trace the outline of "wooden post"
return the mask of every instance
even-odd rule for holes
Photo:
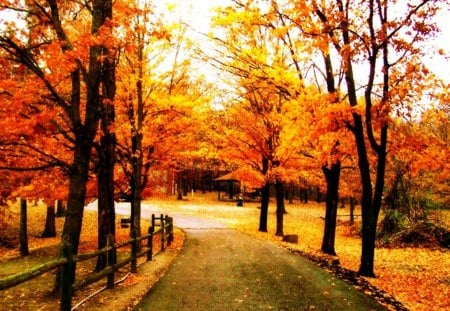
[[[60,310],[63,311],[71,310],[72,294],[72,285],[73,281],[72,276],[73,263],[72,250],[72,246],[67,241],[63,240],[62,248],[61,253],[63,257],[67,259],[67,263],[62,266],[61,276],[60,295]]]
[[[132,259],[131,262],[131,273],[137,273],[137,252],[138,250],[137,233],[135,228],[132,232],[131,252]]]
[[[150,226],[148,229],[148,236],[149,234],[147,241],[147,246],[148,250],[147,255],[147,261],[151,261],[152,260],[153,246],[153,240],[154,226]]]
[[[166,231],[167,243],[166,241],[167,245],[165,246],[169,246],[170,244],[170,226],[169,217],[167,214],[165,217],[164,223],[165,223]]]
[[[28,241],[27,230],[27,203],[26,199],[22,198],[20,200],[20,216],[19,237],[19,246],[20,254],[21,256],[25,256],[29,255]]]
[[[168,217],[169,227],[169,232],[168,245],[171,245],[174,239],[173,232],[173,217]]]
[[[113,242],[112,244],[113,239],[112,234],[109,234],[108,236],[107,243],[107,247],[111,247],[107,254],[107,266],[116,264],[115,263],[114,248]],[[114,281],[115,273],[113,268],[111,272],[107,277],[107,288],[109,289],[113,289],[114,287]]]
[[[161,233],[161,251],[164,251],[165,233],[164,218],[163,214],[162,213],[160,216]]]

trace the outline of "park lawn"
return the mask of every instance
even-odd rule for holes
[[[153,207],[166,214],[179,211],[201,217],[219,220],[231,227],[258,238],[282,245],[316,257],[323,257],[320,251],[323,228],[324,205],[315,203],[302,204],[297,202],[291,205],[286,204],[284,234],[297,234],[299,239],[298,244],[285,243],[275,236],[275,212],[274,201],[270,204],[268,233],[258,232],[259,211],[258,207],[259,203],[244,203],[244,207],[238,207],[232,202],[218,202],[215,193],[205,194],[196,193],[190,195],[182,201],[178,201],[173,198],[155,198],[144,202],[145,205]],[[448,310],[450,306],[449,294],[450,282],[450,250],[439,248],[420,248],[380,248],[376,249],[375,272],[378,278],[364,278],[370,283],[393,296],[411,310]],[[361,242],[357,234],[359,223],[349,227],[347,216],[338,217],[336,248],[341,267],[355,271],[359,268]],[[30,206],[28,213],[30,251],[37,251],[43,247],[60,243],[60,237],[42,239],[38,237],[42,232],[45,221],[45,209],[41,206]],[[85,212],[80,252],[92,250],[96,245],[96,212]],[[19,251],[0,248],[0,261],[17,257]],[[117,241],[128,239],[128,230],[117,229]],[[449,211],[438,216],[450,227]],[[11,220],[17,225],[17,207],[13,205]],[[61,232],[63,221],[60,217],[57,221],[57,233]],[[348,208],[338,210],[338,215],[349,215]],[[142,227],[148,226],[148,221]]]

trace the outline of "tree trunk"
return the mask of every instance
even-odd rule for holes
[[[285,193],[285,186],[284,182],[280,181],[276,181],[275,185],[276,189],[276,200],[277,204],[276,211],[277,222],[276,231],[276,236],[284,236],[283,225],[285,209],[284,199]]]
[[[142,134],[137,134],[132,137],[132,153],[138,155],[132,158],[132,170],[131,189],[132,193],[131,206],[131,214],[130,235],[131,237],[135,233],[135,237],[140,237],[141,233],[141,211],[142,189],[142,165],[143,161],[142,154]]]
[[[63,201],[61,200],[56,200],[56,217],[64,217],[66,214],[66,212]]]
[[[69,243],[74,255],[78,254],[78,249],[80,238],[82,223],[86,194],[86,188],[88,179],[90,158],[92,143],[92,139],[86,138],[90,136],[78,134],[74,157],[69,184],[69,193],[67,207],[67,215],[64,223],[62,235],[62,241]],[[56,293],[59,289],[60,275],[60,269],[56,275]],[[73,264],[71,280],[72,278],[72,283],[75,279],[76,263]]]
[[[307,204],[308,202],[308,189],[306,188],[300,188],[299,193],[300,191],[299,198],[300,196],[300,201],[303,203]]]
[[[114,195],[114,179],[113,175],[114,165],[114,148],[113,135],[105,134],[101,139],[100,143],[99,158],[99,170],[97,175],[98,181],[98,249],[102,249],[108,245],[108,237],[115,243],[115,218]],[[108,263],[108,257],[106,253],[98,257],[95,270],[98,271],[106,267]],[[115,253],[112,258],[115,264],[116,259]]]
[[[375,191],[372,200],[372,191],[370,191],[370,196],[364,192],[364,185],[363,187],[362,210],[362,252],[360,266],[358,273],[363,276],[371,277],[375,277],[374,269],[375,247],[377,232],[377,226],[379,214],[381,208],[384,186],[386,159],[387,131],[387,126],[381,130],[381,141],[380,148],[378,151],[378,157],[376,173]],[[367,183],[366,187],[372,189],[372,185]],[[368,181],[370,182],[370,176]]]
[[[48,237],[56,237],[56,225],[55,221],[56,221],[55,209],[54,205],[48,205],[47,208],[46,218],[45,227],[41,237],[45,238]]]
[[[101,52],[104,57],[101,66],[101,94],[100,101],[101,123],[102,135],[100,139],[98,185],[99,198],[98,199],[98,249],[102,249],[110,243],[115,244],[115,217],[114,194],[114,180],[115,150],[116,139],[114,130],[113,129],[115,121],[115,112],[114,101],[116,89],[115,78],[115,57],[107,47],[101,46]],[[108,18],[112,20],[112,1],[104,0],[98,3],[99,22],[102,26]],[[96,269],[100,270],[107,265],[108,256],[109,255],[105,254],[98,257]],[[113,260],[109,264],[116,263],[116,255],[114,251],[109,260]],[[108,31],[112,34],[112,28]]]
[[[290,183],[287,193],[287,197],[289,204],[293,204],[294,202],[294,191],[295,189],[293,185],[291,184]]]
[[[354,197],[350,197],[349,203],[350,207],[350,225],[353,225],[354,223],[354,213],[356,202],[355,198]]]
[[[316,187],[316,201],[317,203],[321,203],[322,199],[322,195],[320,191],[320,188],[318,187]]]
[[[260,215],[259,228],[258,230],[262,232],[267,232],[268,230],[267,224],[268,222],[268,213],[270,194],[270,184],[267,183],[262,187],[261,192],[261,206]]]
[[[27,227],[27,203],[26,199],[22,198],[20,200],[20,216],[19,237],[19,247],[20,255],[23,256],[28,256],[29,254],[28,242]]]
[[[183,178],[181,174],[181,172],[179,172],[178,175],[179,175],[178,179],[177,196],[177,200],[182,200],[183,198]]]
[[[354,125],[353,131],[356,142],[358,154],[358,163],[360,174],[362,190],[361,203],[362,225],[362,248],[360,266],[358,273],[363,276],[374,277],[374,260],[375,248],[376,226],[376,219],[373,208],[372,199],[372,194],[373,194],[368,155],[365,143],[363,126],[361,116],[355,113],[353,115],[355,125]]]
[[[327,188],[326,199],[326,212],[325,217],[324,232],[321,249],[324,253],[332,255],[336,255],[335,248],[335,237],[337,216],[337,212],[339,200],[338,194],[341,165],[339,161],[336,163],[332,164],[330,168],[326,166],[323,167],[323,171],[325,176]]]

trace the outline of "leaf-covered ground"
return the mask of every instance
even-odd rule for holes
[[[323,227],[324,205],[315,203],[286,205],[288,214],[285,215],[284,234],[297,234],[299,239],[298,244],[282,243],[279,238],[274,236],[275,228],[275,214],[273,201],[269,213],[269,233],[257,232],[259,216],[258,203],[245,203],[243,207],[238,207],[232,202],[218,202],[215,194],[204,195],[197,193],[182,201],[177,201],[173,198],[148,200],[145,204],[168,214],[180,210],[197,216],[219,220],[239,230],[258,238],[278,243],[316,259],[322,259],[326,262],[332,262],[335,258],[324,257],[319,251],[321,243]],[[450,306],[449,292],[450,284],[450,250],[439,248],[420,248],[378,248],[376,252],[375,271],[377,278],[364,278],[369,283],[396,298],[409,310],[448,310]],[[339,216],[339,224],[337,228],[336,249],[340,264],[338,273],[350,272],[358,270],[360,255],[360,240],[357,235],[359,218],[354,226],[348,226],[348,216]],[[45,217],[45,209],[38,206],[29,206],[29,239],[30,249],[36,254],[49,255],[48,251],[43,251],[41,247],[59,244],[59,238],[42,239],[37,237],[42,233]],[[86,212],[83,228],[81,251],[91,250],[96,244],[96,214]],[[10,250],[0,246],[0,260],[3,269],[6,260],[16,258],[18,254],[17,250]],[[132,287],[125,291],[103,294],[102,298],[97,299],[96,303],[104,307],[108,297],[127,295],[131,297]],[[141,275],[127,280],[123,286],[129,286],[147,282]],[[435,216],[449,226],[450,214],[446,212]],[[118,230],[118,240],[127,239],[128,230]],[[16,235],[18,224],[5,231],[5,235]],[[45,308],[45,295],[40,295],[41,310],[52,310]],[[14,264],[12,261],[9,269],[23,269],[23,264]],[[338,215],[349,215],[348,208],[338,210]],[[58,219],[57,232],[61,233],[62,219]],[[11,216],[13,223],[17,224],[17,214]],[[177,240],[180,248],[182,242],[182,237]],[[18,299],[15,294],[11,299]],[[367,294],[375,294],[372,290]],[[18,211],[13,209],[14,214]]]
[[[450,253],[448,249],[437,248],[433,249],[417,247],[418,248],[377,248],[376,252],[375,267],[376,278],[364,278],[371,284],[396,298],[409,310],[450,310]],[[188,197],[188,201],[180,202],[154,201],[149,203],[166,210],[181,209],[203,217],[216,218],[239,230],[261,239],[268,240],[302,252],[319,259],[324,257],[320,251],[324,223],[322,218],[325,213],[323,204],[312,203],[304,204],[296,202],[292,205],[286,204],[286,208],[288,213],[285,217],[284,234],[298,234],[298,244],[282,243],[279,238],[274,235],[276,222],[274,202],[270,203],[268,233],[258,232],[259,211],[258,207],[259,203],[245,203],[243,208],[237,207],[235,203],[217,202],[215,195],[204,195],[196,194]],[[361,247],[361,242],[357,234],[360,223],[360,217],[356,219],[356,223],[352,226],[348,225],[349,216],[339,216],[336,241],[336,250],[341,267],[353,271],[357,271],[359,266]],[[438,213],[435,217],[450,227],[450,211]],[[339,208],[338,215],[349,215],[349,208]],[[354,214],[360,214],[358,210]]]

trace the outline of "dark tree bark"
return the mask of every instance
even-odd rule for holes
[[[316,201],[317,203],[321,203],[322,201],[322,193],[320,192],[320,188],[318,187],[316,187]]]
[[[61,200],[56,200],[56,217],[64,217],[66,215],[66,211],[64,206],[64,202]]]
[[[294,193],[295,189],[293,185],[291,184],[290,183],[287,193],[287,197],[289,204],[293,204],[294,202]]]
[[[178,179],[177,196],[177,200],[182,200],[183,198],[183,179],[182,174],[180,171],[178,174]]]
[[[56,237],[56,220],[55,209],[54,205],[48,205],[47,208],[46,218],[45,227],[41,237],[45,238],[48,237]]]
[[[276,229],[276,236],[284,236],[284,232],[283,229],[284,226],[283,221],[284,223],[285,205],[284,199],[285,193],[285,186],[284,182],[280,181],[276,181],[275,185],[276,191],[276,204],[277,202],[276,211],[277,224]]]
[[[306,188],[300,188],[299,193],[300,201],[303,203],[307,204],[308,202],[308,189]]]
[[[392,66],[388,58],[389,41],[391,38],[388,34],[387,4],[382,4],[381,7],[375,7],[380,4],[370,1],[368,5],[368,16],[367,21],[370,31],[370,45],[366,48],[369,52],[369,73],[364,89],[365,113],[363,122],[363,116],[357,112],[352,112],[352,123],[347,123],[347,128],[353,133],[357,149],[359,170],[360,174],[362,191],[361,196],[362,228],[362,247],[360,267],[358,273],[361,275],[371,277],[375,276],[374,272],[375,242],[378,218],[380,209],[385,176],[386,156],[388,124],[384,122],[378,132],[378,142],[375,136],[375,129],[372,120],[372,109],[373,105],[372,98],[374,92],[378,63],[381,58],[382,65],[382,95],[377,100],[380,106],[387,105],[389,100],[390,70]],[[343,47],[351,46],[355,37],[350,33],[351,21],[347,19],[350,7],[341,0],[337,0],[336,5],[337,10],[343,17],[340,32],[342,43],[333,45],[343,57],[343,68],[347,91],[347,98],[351,107],[356,107],[358,103],[356,81],[354,75],[352,54],[344,52]],[[367,143],[377,156],[377,162],[374,182],[372,185],[371,172]],[[321,9],[317,9],[316,13],[318,17],[324,24],[328,24],[328,18]],[[383,32],[383,43],[378,42],[379,34],[376,30],[378,22],[382,22],[379,29]],[[336,34],[329,32],[333,42]]]
[[[104,57],[101,66],[100,78],[101,82],[100,111],[101,126],[102,134],[98,148],[99,159],[98,170],[98,249],[102,249],[110,243],[115,243],[115,218],[114,195],[114,178],[115,148],[116,140],[114,132],[111,129],[115,121],[115,116],[114,101],[116,89],[115,80],[115,55],[105,47],[101,45],[100,52]],[[108,0],[95,2],[93,14],[98,18],[97,22],[100,26],[104,25],[107,19],[112,19],[112,2]],[[96,269],[101,269],[106,266],[108,256],[105,254],[98,257]],[[115,252],[110,258],[112,264],[116,262]]]
[[[270,194],[270,184],[266,184],[262,187],[261,192],[261,206],[260,215],[259,228],[258,230],[262,232],[267,232],[268,230],[267,223],[268,225],[268,213]]]
[[[26,199],[22,198],[20,200],[20,216],[19,237],[19,247],[20,255],[23,256],[28,256],[29,254],[28,240],[27,227],[27,203]]]
[[[325,219],[324,232],[321,249],[324,253],[332,255],[336,255],[335,248],[335,237],[337,216],[337,212],[339,200],[338,194],[341,165],[340,162],[338,162],[331,165],[331,167],[324,166],[323,170],[325,177],[327,186],[326,201],[326,212]]]
[[[267,223],[268,225],[268,214],[270,195],[270,185],[267,181],[263,186],[261,190],[261,208],[260,213],[259,228],[258,230],[262,232],[267,232],[268,230]],[[262,161],[262,168],[261,172],[264,176],[268,172],[269,166],[269,161],[267,158],[263,158]]]
[[[130,111],[131,120],[132,125],[131,129],[132,165],[132,174],[130,183],[132,192],[131,205],[131,215],[130,236],[141,237],[141,212],[142,190],[146,187],[147,179],[141,178],[144,172],[146,177],[150,168],[150,164],[145,168],[143,164],[143,155],[144,155],[142,143],[143,136],[142,131],[143,123],[145,118],[143,92],[143,87],[144,71],[143,64],[145,41],[144,43],[146,33],[139,32],[137,35],[138,44],[137,57],[138,63],[137,67],[138,73],[138,79],[136,83],[136,94],[137,102],[136,109],[133,108],[133,104],[131,104]],[[153,152],[153,148],[149,148],[149,156]]]

